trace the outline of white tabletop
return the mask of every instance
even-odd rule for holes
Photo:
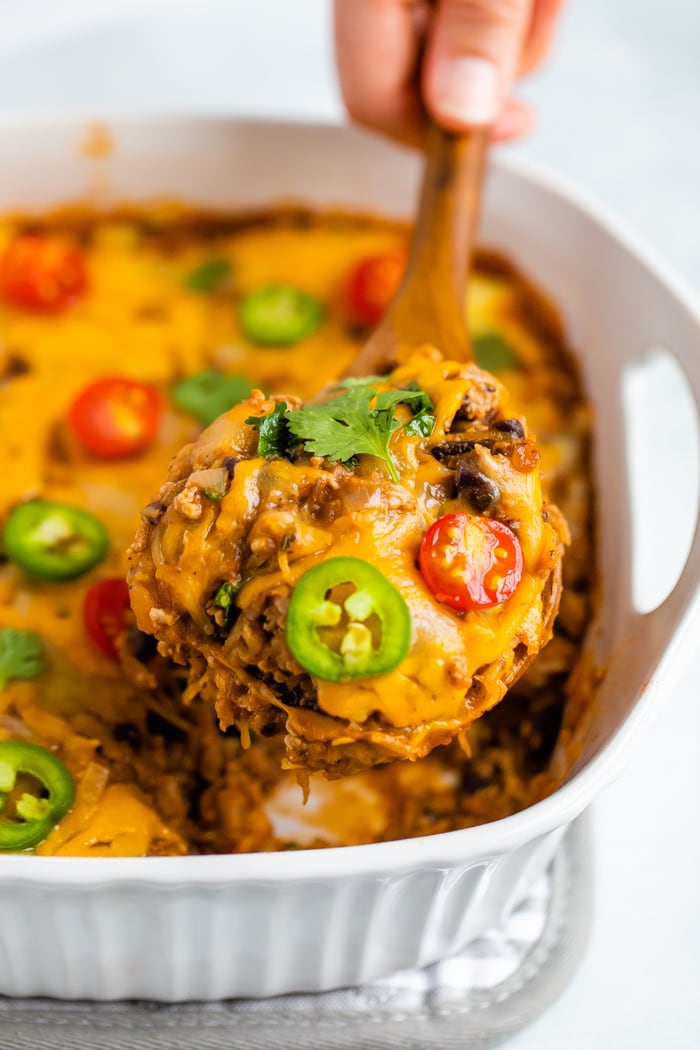
[[[328,0],[67,0],[0,0],[0,112],[62,109],[98,115],[110,112],[163,111],[263,114],[339,120],[343,116],[334,76]],[[636,750],[624,775],[595,805],[596,909],[592,941],[582,966],[564,995],[544,1016],[507,1044],[510,1050],[687,1050],[700,1047],[700,895],[697,888],[700,869],[700,694],[691,677]],[[696,0],[574,0],[569,7],[555,58],[522,91],[540,108],[540,131],[517,149],[571,176],[613,207],[690,281],[700,287],[700,240],[698,194],[700,179],[700,6]]]

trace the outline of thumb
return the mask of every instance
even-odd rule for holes
[[[423,98],[428,111],[437,122],[453,130],[493,123],[498,117],[506,100],[511,82],[515,74],[531,14],[532,0],[440,0],[430,32],[423,70]]]

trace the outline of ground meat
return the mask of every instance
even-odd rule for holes
[[[469,423],[480,420],[488,424],[495,416],[498,410],[498,390],[496,386],[487,381],[478,384],[474,384],[465,395],[459,408],[453,418],[451,430],[459,429],[459,423]]]
[[[132,602],[140,629],[157,635],[161,654],[190,669],[187,696],[200,695],[214,705],[221,727],[284,734],[285,762],[290,767],[342,776],[399,758],[415,759],[448,742],[502,698],[549,637],[559,598],[561,545],[556,516],[548,523],[537,478],[514,470],[507,453],[526,431],[509,410],[504,389],[474,366],[419,360],[400,367],[387,382],[401,388],[416,383],[428,395],[437,418],[430,438],[395,429],[390,452],[398,480],[370,457],[359,455],[347,466],[297,449],[293,457],[257,456],[257,430],[246,421],[252,416],[270,414],[280,399],[267,402],[259,392],[221,418],[175,459],[159,499],[166,511],[146,517],[129,556]],[[320,678],[296,660],[287,638],[287,610],[296,582],[309,568],[336,557],[358,558],[375,566],[406,600],[412,625],[409,651],[396,668],[378,677],[347,677],[338,682]],[[499,519],[519,522],[527,600],[479,611],[477,632],[472,631],[472,616],[439,603],[416,572],[416,555],[429,521],[451,509],[482,515],[497,506]],[[455,402],[470,405],[471,423],[467,432],[450,438]],[[219,499],[203,498],[200,488],[223,470],[229,483]]]

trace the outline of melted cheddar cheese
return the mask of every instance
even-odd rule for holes
[[[79,785],[75,807],[37,852],[79,855],[120,855],[286,848],[265,806],[284,782],[277,742],[260,740],[246,752],[235,734],[219,732],[205,705],[182,706],[185,685],[181,672],[156,657],[142,658],[132,651],[133,622],[120,642],[121,665],[109,659],[86,637],[83,608],[86,590],[98,580],[126,574],[126,551],[139,523],[139,516],[178,450],[200,433],[196,420],[177,409],[170,395],[175,382],[205,369],[247,374],[261,389],[308,397],[347,365],[365,336],[349,325],[343,299],[348,270],[361,258],[405,244],[403,228],[363,217],[321,216],[283,212],[239,220],[193,218],[168,208],[136,215],[58,217],[43,224],[11,218],[0,222],[0,252],[22,228],[60,229],[81,243],[89,279],[87,294],[60,314],[33,314],[0,301],[0,439],[4,453],[0,493],[0,526],[17,503],[38,496],[88,509],[109,528],[110,548],[107,558],[87,575],[59,585],[31,580],[10,562],[0,562],[0,626],[37,631],[43,640],[46,671],[29,681],[10,681],[0,693],[0,739],[30,739],[59,754]],[[587,617],[590,494],[586,474],[587,414],[552,311],[503,264],[486,256],[472,281],[469,314],[472,334],[501,331],[516,350],[517,366],[500,376],[537,437],[549,491],[570,522],[573,540],[565,569],[573,585],[563,599],[561,618],[566,627],[534,665],[543,669],[529,693],[527,679],[518,686],[531,728],[513,732],[504,716],[482,718],[470,738],[477,787],[465,795],[456,789],[466,759],[453,748],[416,764],[414,778],[405,770],[376,770],[368,775],[383,815],[363,829],[325,835],[317,822],[310,843],[369,840],[414,834],[496,817],[528,803],[544,789],[529,768],[528,748],[539,748],[541,711],[562,711],[562,689],[548,684],[569,674]],[[155,384],[164,397],[165,413],[155,442],[139,456],[105,463],[80,448],[66,421],[74,397],[93,380],[116,373]],[[317,295],[325,305],[324,324],[309,340],[285,350],[256,349],[242,335],[235,308],[242,295],[267,282],[289,283]],[[231,288],[205,296],[187,288],[187,274],[212,257],[228,259],[234,271]],[[422,698],[403,688],[392,692],[385,713],[392,724],[411,725]],[[358,697],[351,713],[329,685],[323,704],[345,716],[362,715],[375,700]],[[494,646],[494,632],[473,622],[470,650]],[[310,527],[304,537],[309,556],[321,539]],[[512,606],[515,618],[519,601],[537,604],[537,595],[523,593]],[[543,555],[534,536],[528,553],[533,563]],[[418,665],[414,675],[433,677],[439,672]],[[450,629],[443,624],[445,649],[450,650]],[[416,580],[415,616],[422,600]],[[326,814],[333,810],[326,784]]]

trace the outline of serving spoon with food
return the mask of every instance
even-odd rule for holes
[[[537,449],[499,381],[474,364],[466,330],[464,298],[488,137],[486,128],[459,136],[432,126],[420,206],[406,276],[386,316],[341,382],[310,403],[257,392],[222,416],[176,456],[157,500],[149,506],[130,552],[130,596],[140,629],[157,635],[161,654],[188,668],[190,685],[185,696],[214,704],[222,729],[234,725],[242,733],[285,733],[285,766],[338,778],[396,758],[414,760],[463,733],[478,716],[498,702],[548,640],[560,597],[563,524],[557,510],[543,501]]]

